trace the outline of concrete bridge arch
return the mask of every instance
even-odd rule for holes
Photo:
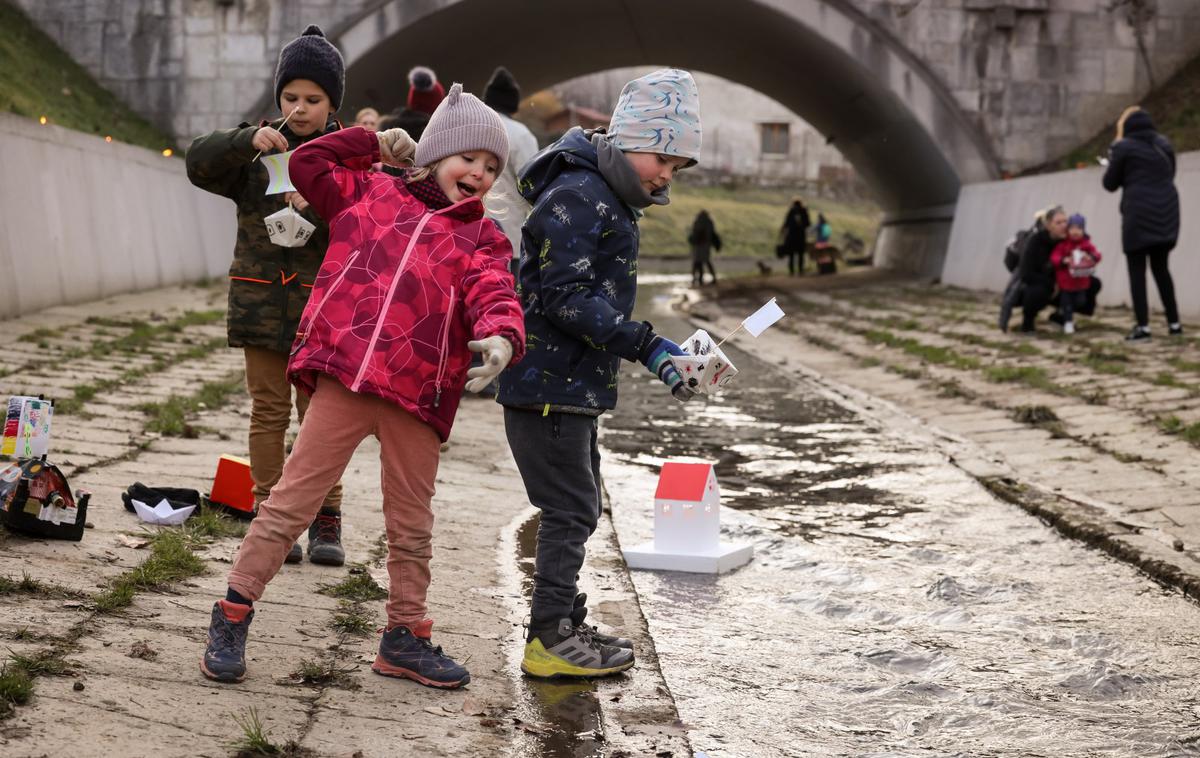
[[[874,188],[886,214],[877,249],[877,259],[915,269],[937,271],[961,183],[995,179],[999,165],[984,134],[958,106],[936,75],[892,35],[847,0],[660,0],[654,3],[620,2],[601,4],[563,3],[550,0],[394,0],[373,6],[330,32],[347,62],[348,102],[365,102],[382,93],[403,92],[407,68],[416,63],[432,64],[444,81],[459,80],[478,90],[498,62],[510,67],[528,92],[592,72],[632,65],[668,64],[712,73],[761,91],[793,110],[827,136]]]

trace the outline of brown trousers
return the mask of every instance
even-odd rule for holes
[[[303,425],[280,481],[261,505],[235,559],[227,584],[249,600],[258,600],[283,563],[291,546],[315,517],[321,505],[323,495],[342,474],[362,439],[374,435],[380,442],[383,510],[388,548],[389,597],[386,607],[388,626],[417,624],[426,618],[434,517],[431,505],[440,453],[438,436],[431,427],[394,404],[374,396],[351,392],[336,380],[322,375],[312,399],[311,413]]]
[[[288,355],[264,348],[244,347],[246,386],[252,400],[252,406],[248,442],[255,503],[266,500],[272,488],[279,480],[283,470],[285,455],[285,436],[290,423],[293,404],[293,388],[287,378]],[[337,480],[324,499],[324,506],[341,511],[342,484]],[[295,389],[294,403],[299,419],[302,423],[311,399],[303,392]]]

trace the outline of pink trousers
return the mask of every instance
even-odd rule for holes
[[[260,506],[231,569],[228,585],[248,599],[258,600],[283,563],[290,548],[312,522],[331,488],[338,482],[361,440],[373,434],[381,445],[383,507],[388,545],[387,567],[390,580],[387,614],[389,626],[415,624],[425,619],[427,590],[430,583],[431,536],[434,518],[431,506],[439,457],[440,440],[432,428],[397,405],[371,395],[353,393],[334,378],[320,377],[297,438],[280,478]]]

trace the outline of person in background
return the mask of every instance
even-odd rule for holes
[[[819,275],[827,275],[836,273],[837,268],[835,259],[836,249],[831,245],[832,227],[821,212],[819,213],[816,228],[816,239],[814,245],[814,256]]]
[[[263,219],[284,207],[285,197],[265,194],[268,184],[267,170],[255,154],[292,150],[341,126],[332,115],[341,104],[345,83],[343,58],[315,24],[281,49],[275,77],[275,96],[282,117],[256,126],[245,123],[234,129],[218,130],[195,139],[185,155],[188,177],[198,188],[233,199],[239,221],[229,285],[227,326],[229,347],[244,349],[246,385],[252,401],[247,440],[256,506],[265,500],[283,472],[286,451],[285,440],[293,405],[301,422],[309,405],[309,397],[297,391],[295,398],[286,373],[289,352],[328,244],[328,225],[298,192],[288,193],[285,200],[316,227],[306,244],[291,249],[271,243]],[[308,555],[313,563],[340,566],[346,561],[341,541],[341,483],[334,483],[308,532]],[[301,546],[295,542],[287,556],[289,564],[303,561]]]
[[[484,90],[483,101],[499,114],[508,135],[510,152],[504,170],[497,179],[488,200],[488,215],[500,224],[513,249],[512,273],[516,274],[521,248],[521,229],[531,206],[518,191],[517,180],[521,169],[539,151],[536,139],[526,126],[513,118],[520,106],[520,87],[512,75],[504,66],[495,69]]]
[[[395,128],[402,128],[415,141],[419,141],[432,114],[445,96],[445,90],[432,69],[425,66],[416,66],[408,72],[409,87],[405,106],[398,108],[381,120],[378,126],[380,130]],[[393,167],[385,167],[388,172],[393,173],[397,170]]]
[[[355,125],[373,132],[378,129],[380,116],[377,110],[369,106],[358,111],[355,118]]]
[[[1165,311],[1169,335],[1182,335],[1182,330],[1172,278],[1168,266],[1168,256],[1177,243],[1180,226],[1180,203],[1174,180],[1176,169],[1175,153],[1169,140],[1157,131],[1148,113],[1136,106],[1125,110],[1117,123],[1115,140],[1110,148],[1102,183],[1109,193],[1123,188],[1121,203],[1122,225],[1122,246],[1126,255],[1131,295],[1136,323],[1125,339],[1132,341],[1145,341],[1151,339],[1145,270],[1148,261]]]
[[[1059,312],[1061,316],[1063,332],[1068,335],[1075,333],[1074,314],[1087,306],[1087,297],[1095,267],[1099,263],[1101,256],[1086,233],[1086,219],[1080,214],[1074,214],[1068,218],[1067,237],[1056,245],[1051,254],[1051,264],[1054,268],[1059,292]]]
[[[692,267],[692,286],[702,286],[705,266],[711,275],[713,285],[717,284],[717,277],[711,259],[712,250],[720,251],[722,243],[711,218],[706,210],[702,210],[697,214],[687,240],[691,247]]]
[[[807,243],[807,236],[811,221],[806,207],[801,197],[795,197],[789,209],[779,233],[780,243],[777,247],[777,258],[787,258],[789,275],[803,275],[804,263],[804,255]]]
[[[1067,215],[1061,206],[1053,206],[1043,215],[1041,228],[1027,237],[1016,272],[1022,289],[1020,302],[1023,312],[1021,332],[1032,333],[1036,331],[1036,319],[1039,312],[1050,303],[1055,285],[1055,272],[1050,258],[1056,245],[1067,236]]]

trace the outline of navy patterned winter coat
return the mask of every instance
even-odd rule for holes
[[[522,230],[518,291],[525,314],[526,350],[524,361],[501,374],[497,401],[506,406],[540,408],[547,405],[580,407],[597,412],[615,407],[620,359],[636,360],[650,330],[644,322],[629,321],[635,301],[639,236],[635,211],[621,201],[598,170],[596,150],[583,130],[575,127],[554,144],[544,149],[529,162],[519,178],[519,192],[534,205]]]
[[[1103,178],[1104,188],[1111,192],[1123,187],[1121,203],[1123,249],[1127,252],[1140,251],[1159,246],[1173,248],[1177,241],[1180,225],[1180,210],[1178,194],[1174,182],[1176,159],[1171,143],[1155,129],[1149,115],[1137,110],[1126,119],[1123,138],[1113,144],[1110,150],[1110,162]]]

